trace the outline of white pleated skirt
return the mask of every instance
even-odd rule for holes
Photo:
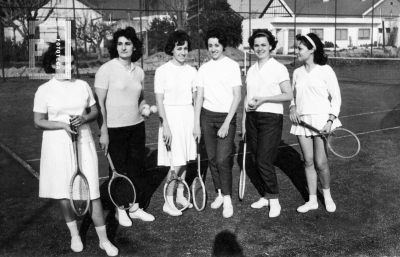
[[[329,114],[315,114],[313,115],[302,115],[301,114],[300,119],[310,125],[320,130],[322,130],[325,125],[326,125],[327,121],[329,118]],[[312,136],[316,136],[319,134],[317,133],[297,124],[292,124],[292,126],[290,132],[291,134],[298,135]],[[338,127],[342,126],[342,125],[338,118],[337,118],[333,120],[333,125],[332,123],[331,130],[332,130]]]
[[[41,159],[40,168],[39,197],[43,198],[64,199],[69,199],[69,185],[72,177],[76,170],[75,163],[75,156],[73,146],[73,144],[69,144],[57,142],[50,137],[44,137],[42,143]],[[88,142],[78,142],[79,166],[82,172],[87,178],[90,190],[90,199],[96,199],[100,197],[99,189],[98,166],[98,159],[93,139]]]
[[[174,166],[179,166],[186,165],[188,161],[196,159],[197,149],[193,134],[194,122],[194,107],[191,105],[186,105],[172,106],[164,105],[167,119],[172,135],[171,152]],[[160,122],[158,141],[158,166],[170,166],[170,163],[165,145],[163,139],[163,128]]]

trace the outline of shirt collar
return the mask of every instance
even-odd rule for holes
[[[115,65],[125,70],[125,71],[132,72],[134,71],[136,66],[131,62],[131,65],[130,70],[128,70],[119,62],[117,58],[114,58]]]

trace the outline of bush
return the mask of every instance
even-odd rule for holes
[[[92,68],[96,67],[96,62],[92,61],[90,62],[89,63],[89,67]]]
[[[79,61],[78,66],[78,68],[89,68],[88,64],[86,63],[80,63]]]
[[[100,67],[103,63],[99,60],[96,61],[96,66],[99,66]]]
[[[335,46],[335,44],[334,43],[329,41],[325,41],[324,47],[329,48],[334,48]],[[336,43],[336,47],[339,47],[337,45]]]

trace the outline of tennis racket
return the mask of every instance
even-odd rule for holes
[[[200,148],[198,142],[197,144],[197,153],[198,175],[194,180],[192,184],[192,189],[193,203],[197,211],[201,211],[205,208],[206,202],[206,191],[204,183],[202,177],[201,173],[200,156]]]
[[[246,173],[245,167],[246,163],[246,153],[247,149],[246,136],[244,138],[244,142],[243,159],[243,163],[242,168],[240,172],[239,185],[239,199],[242,200],[243,200],[245,191]]]
[[[131,180],[126,176],[120,174],[116,171],[109,153],[108,152],[107,158],[113,173],[112,177],[108,185],[108,192],[111,200],[116,207],[122,210],[126,210],[132,207],[136,200],[136,191],[134,186]],[[136,211],[135,209],[131,212]]]
[[[355,156],[359,153],[361,147],[360,142],[357,136],[351,131],[344,128],[337,128],[333,130],[329,133],[323,133],[314,127],[308,124],[303,121],[299,124],[323,136],[327,143],[328,147],[332,153],[341,158],[351,158]]]
[[[189,207],[190,203],[190,190],[186,182],[175,173],[170,146],[167,146],[167,151],[170,162],[170,168],[171,176],[169,180],[165,183],[164,188],[164,198],[170,207],[177,210],[182,211]]]
[[[75,156],[75,164],[76,170],[74,174],[71,179],[69,188],[70,192],[70,200],[72,208],[76,215],[81,216],[85,215],[89,209],[90,203],[90,193],[88,181],[84,175],[81,171],[79,166],[78,149],[78,145],[77,141],[78,137],[78,134],[71,134]],[[74,126],[70,124],[71,129],[76,132],[79,130]]]

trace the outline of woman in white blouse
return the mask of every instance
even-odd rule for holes
[[[298,35],[296,38],[299,43],[298,50],[298,59],[305,64],[294,71],[293,78],[293,86],[295,93],[295,98],[290,107],[290,118],[293,124],[290,132],[297,136],[304,157],[306,174],[309,193],[309,201],[297,209],[298,212],[304,213],[318,208],[317,195],[317,178],[319,174],[323,190],[326,210],[333,213],[337,208],[331,196],[330,189],[330,172],[328,164],[326,142],[316,133],[298,124],[301,120],[327,133],[341,125],[338,119],[341,103],[341,96],[337,78],[332,68],[326,64],[328,59],[323,49],[323,44],[317,35],[310,33],[306,35]]]
[[[255,161],[256,171],[262,186],[258,188],[261,199],[251,205],[252,208],[260,208],[270,205],[269,217],[276,217],[280,215],[281,207],[278,200],[279,192],[278,183],[274,165],[281,139],[283,123],[283,102],[292,100],[293,96],[291,88],[289,74],[286,67],[271,57],[271,52],[275,49],[277,42],[271,32],[266,29],[260,29],[254,31],[248,41],[250,46],[254,51],[257,58],[257,62],[251,66],[247,74],[246,82],[247,86],[247,94],[245,98],[245,102],[242,121],[242,129],[243,135],[246,139],[252,156]]]
[[[170,166],[170,162],[167,154],[166,145],[170,146],[174,166],[176,173],[184,179],[186,174],[187,162],[196,158],[196,143],[192,134],[194,126],[194,109],[193,104],[196,97],[196,69],[185,63],[188,53],[191,49],[191,45],[189,35],[183,31],[180,30],[172,32],[169,36],[165,48],[165,53],[172,56],[172,60],[157,68],[154,81],[156,100],[159,111],[160,123],[158,145],[158,166]],[[169,206],[173,204],[172,197],[172,192],[166,197],[170,204],[165,203],[162,210],[172,216],[179,216],[183,213],[177,209]],[[185,205],[187,204],[186,200],[183,195],[183,188],[178,188],[177,194],[177,201]],[[172,175],[168,173],[167,180]],[[189,208],[194,207],[190,203]]]

